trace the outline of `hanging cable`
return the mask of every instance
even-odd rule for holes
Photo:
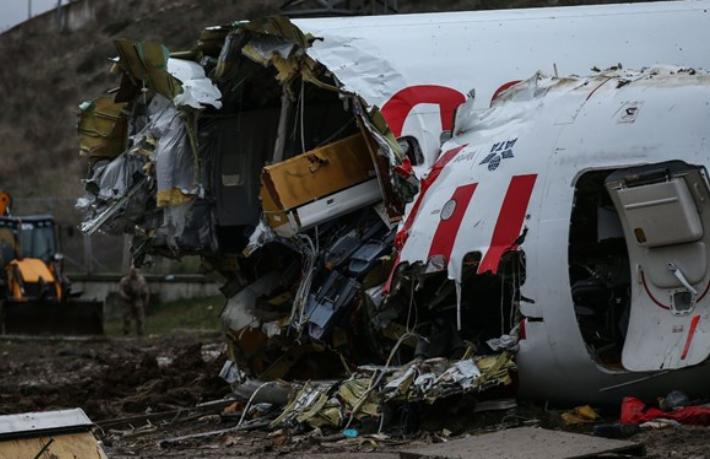
[[[500,335],[505,334],[505,328],[504,305],[505,281],[505,271],[501,269],[500,288],[500,330],[501,328]]]
[[[305,84],[303,78],[301,79],[300,100],[300,132],[302,153],[306,152],[305,146],[304,127],[304,112],[305,100],[304,95],[305,89],[304,91]]]

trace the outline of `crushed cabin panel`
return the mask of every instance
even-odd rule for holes
[[[126,103],[115,103],[112,96],[101,96],[90,102],[83,103],[80,107],[81,111],[78,128],[79,135],[80,153],[90,157],[100,157],[113,158],[122,152],[125,146],[127,127],[127,119],[123,111],[126,106]]]

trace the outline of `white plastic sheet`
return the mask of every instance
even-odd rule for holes
[[[203,67],[194,62],[180,59],[170,58],[167,65],[169,73],[182,82],[183,92],[174,97],[173,102],[176,106],[189,106],[196,109],[204,109],[208,105],[218,109],[222,107],[220,91],[205,74]]]

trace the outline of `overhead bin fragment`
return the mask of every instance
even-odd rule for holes
[[[375,179],[376,174],[362,134],[358,133],[354,135],[275,164],[264,167],[262,174],[261,197],[265,219],[278,234],[287,237],[299,232],[381,200],[381,191]],[[349,194],[342,191],[349,188],[353,188]]]

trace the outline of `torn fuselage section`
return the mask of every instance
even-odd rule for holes
[[[426,358],[459,356],[467,350],[473,350],[477,354],[487,354],[498,351],[516,349],[520,313],[521,287],[525,281],[525,253],[518,249],[504,253],[496,270],[480,273],[481,252],[470,252],[464,256],[459,278],[452,279],[447,271],[432,265],[402,263],[397,267],[388,297],[371,314],[380,334],[395,339],[401,334],[411,334],[410,338],[404,342],[411,345],[410,358]]]
[[[378,111],[368,112],[362,99],[338,89],[337,78],[305,54],[312,40],[284,18],[271,18],[204,30],[194,50],[171,54],[160,43],[115,41],[119,56],[113,69],[123,77],[119,88],[81,106],[80,131],[82,152],[91,162],[86,196],[77,203],[87,216],[81,228],[86,232],[133,233],[135,256],[150,253],[177,256],[188,254],[239,254],[262,219],[278,235],[287,238],[355,210],[382,202],[383,217],[391,224],[397,221],[407,197],[400,198],[402,187],[389,169],[399,161],[400,150]]]
[[[81,229],[89,235],[99,230],[114,234],[129,233],[134,235],[135,258],[139,259],[152,248],[157,252],[173,256],[180,251],[214,250],[216,245],[206,204],[207,181],[197,141],[199,117],[202,111],[219,109],[222,105],[220,91],[206,75],[203,67],[192,61],[170,57],[167,49],[160,44],[148,42],[142,43],[119,40],[114,43],[120,56],[113,68],[122,75],[121,86],[95,100],[82,104],[79,127],[81,151],[89,160],[90,171],[86,186],[86,195],[76,204],[86,215]]]
[[[516,340],[509,335],[518,320],[519,287],[524,281],[524,257],[515,240],[497,240],[495,261],[474,251],[461,260],[460,276],[452,279],[445,269],[422,269],[415,261],[396,229],[421,185],[410,164],[422,161],[416,138],[396,139],[378,109],[359,96],[343,89],[337,75],[307,54],[313,39],[282,17],[207,29],[190,52],[169,54],[165,48],[149,43],[117,42],[122,85],[99,102],[83,107],[82,126],[97,118],[109,125],[99,136],[87,130],[80,131],[92,164],[86,197],[79,202],[87,215],[82,229],[134,235],[133,254],[137,262],[150,253],[174,257],[196,253],[227,278],[224,292],[228,298],[220,318],[229,341],[230,363],[224,373],[235,387],[248,378],[259,381],[347,380],[338,386],[298,386],[306,399],[322,398],[326,407],[335,392],[341,393],[339,401],[367,399],[374,382],[387,382],[388,393],[370,394],[378,399],[432,401],[438,397],[510,384],[515,365],[511,353],[487,354],[514,349]],[[412,233],[427,232],[429,227],[409,224]],[[449,209],[457,220],[465,205]],[[94,105],[112,116],[100,117]],[[424,182],[431,188],[432,174]]]
[[[249,367],[267,369],[276,363],[271,345],[279,342],[275,335],[306,336],[338,349],[348,342],[340,324],[347,323],[362,298],[362,290],[385,282],[395,226],[417,186],[410,173],[393,173],[403,154],[380,113],[357,95],[341,90],[336,76],[306,54],[314,38],[304,34],[284,18],[269,18],[205,30],[192,51],[171,54],[163,45],[122,40],[115,42],[119,56],[113,68],[122,78],[120,87],[82,106],[80,129],[83,153],[90,159],[90,173],[86,183],[87,195],[77,203],[85,211],[84,232],[132,233],[134,258],[139,264],[146,255],[155,254],[176,257],[196,253],[227,277],[230,300],[222,316],[227,330],[235,339],[235,348],[249,347]],[[256,343],[269,343],[260,352]],[[262,376],[285,374],[274,370]],[[278,283],[268,281],[277,272]],[[324,345],[309,346],[321,352]]]
[[[259,379],[341,376],[353,362],[368,361],[367,337],[362,333],[364,317],[359,313],[363,290],[385,282],[395,226],[405,201],[413,190],[390,172],[399,162],[400,149],[377,110],[368,110],[359,96],[340,91],[337,78],[305,54],[311,40],[285,20],[275,18],[232,28],[225,37],[215,75],[224,94],[225,106],[232,108],[235,123],[254,123],[225,144],[233,162],[224,161],[213,172],[222,178],[223,199],[217,199],[220,246],[234,252],[239,274],[231,282],[239,292],[228,301],[221,317],[232,342],[233,358],[240,366]],[[258,211],[252,220],[239,211],[246,198],[225,199],[227,195],[241,192],[239,179],[255,181],[249,192]],[[236,146],[262,145],[260,151],[240,151]],[[272,275],[279,282],[262,285]],[[253,168],[243,168],[243,161],[251,161]],[[268,122],[259,122],[258,116],[268,117]]]

